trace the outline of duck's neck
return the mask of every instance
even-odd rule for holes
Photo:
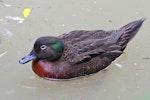
[[[58,53],[54,55],[53,59],[49,58],[45,58],[45,60],[51,62],[55,62],[61,58],[62,54],[63,53]]]
[[[58,41],[57,42],[54,46],[53,44],[52,47],[55,51],[55,54],[53,55],[53,59],[48,59],[50,58],[46,59],[52,62],[54,62],[61,58],[62,54],[63,54],[64,46],[63,42],[60,40]]]
[[[54,62],[60,59],[63,53],[64,47],[63,41],[58,39],[57,42],[53,43],[55,44],[50,45],[51,47],[51,49],[47,50],[47,54],[48,56],[45,55],[44,61],[45,60],[46,60],[50,62]],[[49,52],[50,54],[51,55],[48,54]],[[42,57],[42,59],[43,59],[43,58]]]

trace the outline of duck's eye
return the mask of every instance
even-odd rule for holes
[[[41,45],[40,49],[41,47],[41,50],[44,50],[48,47],[45,45]]]

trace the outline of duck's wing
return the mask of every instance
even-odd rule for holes
[[[105,44],[103,43],[107,44],[112,43],[116,43],[120,37],[123,33],[123,31],[121,30],[113,30],[109,31],[99,30],[90,31],[80,30],[75,30],[77,31],[72,31],[66,34],[60,35],[59,38],[61,38],[63,40],[64,44],[79,44],[77,43],[87,44],[92,42],[96,42],[97,44],[101,45],[99,44]],[[102,41],[100,42],[97,43],[97,41]]]
[[[98,57],[96,56],[103,57],[108,57],[113,60],[121,54],[123,54],[122,53],[121,49],[124,47],[117,45],[116,46],[116,42],[119,38],[123,32],[118,30],[113,31],[109,31],[97,30],[95,31],[73,31],[68,34],[66,34],[62,36],[60,36],[64,43],[64,51],[63,56],[65,59],[66,60],[73,64],[82,63],[86,61],[88,61],[92,59],[94,57]]]
[[[93,31],[73,31],[68,34],[61,35],[60,37],[63,41],[65,45],[64,52],[63,56],[64,56],[65,59],[72,63],[81,63],[92,59],[92,58],[97,56],[102,57],[106,57],[110,59],[110,60],[114,60],[114,59],[122,54],[122,52],[125,48],[129,42],[137,33],[145,20],[145,18],[143,18],[129,23],[118,30],[110,31],[97,30]]]

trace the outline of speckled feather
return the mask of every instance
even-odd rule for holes
[[[20,63],[23,64],[31,60],[33,60],[32,67],[34,72],[41,77],[48,79],[48,78],[61,79],[68,79],[77,77],[91,74],[99,71],[105,68],[109,65],[111,64],[111,62],[121,55],[129,42],[136,34],[140,28],[145,19],[139,19],[141,20],[134,21],[124,26],[117,30],[106,31],[102,30],[98,30],[90,31],[80,30],[72,31],[68,33],[66,33],[57,37],[49,37],[51,36],[38,38],[34,45],[34,48],[29,55],[25,57],[20,60]],[[63,42],[63,52],[57,52],[52,50],[54,49],[51,49],[51,44],[47,41],[55,41],[53,42],[59,41]],[[42,52],[46,54],[41,54],[40,52],[41,50],[39,49],[42,44],[47,45],[47,47],[49,51]],[[35,55],[31,57],[31,53],[32,55],[33,53],[37,54]],[[37,56],[39,57],[35,59],[36,56]],[[52,58],[55,57],[54,61]],[[49,59],[46,58],[49,57]]]
[[[113,60],[121,54],[123,53],[122,51],[124,50],[127,44],[136,34],[140,27],[142,23],[145,19],[140,19],[142,20],[135,21],[128,24],[122,27],[118,30],[107,31],[101,30],[88,31],[82,30],[73,31],[69,33],[59,36],[63,41],[65,46],[64,47],[64,51],[63,55],[65,59],[66,60],[73,64],[78,63],[83,63],[83,62],[91,60],[93,57],[98,56],[106,55],[107,53],[107,57],[111,60]],[[136,30],[135,34],[129,34]],[[110,59],[109,57],[110,55]],[[116,55],[117,54],[119,55]],[[115,55],[117,56],[114,56]]]
[[[118,30],[107,31],[101,30],[87,31],[81,30],[73,31],[62,35],[58,37],[63,40],[64,44],[64,49],[63,56],[61,57],[67,64],[65,65],[70,65],[71,69],[69,70],[68,71],[66,75],[63,74],[62,76],[70,77],[74,77],[86,75],[97,72],[105,68],[109,65],[111,64],[111,62],[121,55],[123,52],[123,51],[128,43],[136,34],[142,24],[142,22],[145,20],[143,19],[136,21],[128,24],[122,27]]]
[[[64,44],[64,56],[65,60],[69,61],[71,64],[82,63],[90,60],[94,57],[102,55],[105,53],[115,52],[120,54],[123,52],[119,50],[124,47],[117,45],[115,43],[123,32],[119,30],[111,31],[96,30],[97,31],[85,31],[79,30],[77,31],[73,31],[68,34],[65,34],[59,37],[63,40]],[[112,37],[117,36],[114,38]]]

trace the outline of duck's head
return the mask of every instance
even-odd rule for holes
[[[36,40],[34,44],[33,50],[26,56],[24,57],[20,60],[19,61],[20,64],[24,64],[32,60],[37,59],[41,59],[46,60],[52,62],[57,60],[61,57],[63,50],[63,46],[64,48],[62,40],[58,38],[49,36],[44,36],[46,37],[41,37]]]

